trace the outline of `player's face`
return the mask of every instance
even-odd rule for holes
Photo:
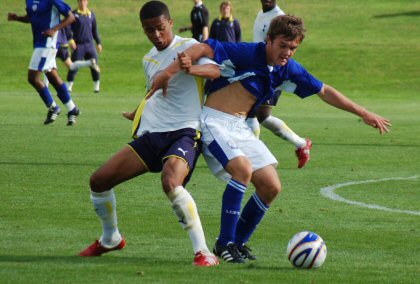
[[[226,5],[222,6],[221,10],[221,14],[223,18],[227,18],[230,17],[231,13],[231,7],[229,5]]]
[[[88,0],[78,0],[78,5],[80,10],[86,10],[88,5]]]
[[[143,29],[148,38],[152,43],[159,51],[164,49],[169,46],[173,39],[172,26],[173,28],[173,22],[171,19],[167,19],[163,14],[161,16],[149,19],[142,20]]]
[[[261,0],[262,8],[265,10],[270,10],[275,7],[276,3],[276,1],[274,0]]]
[[[298,40],[288,40],[282,36],[278,36],[272,41],[268,36],[267,41],[266,51],[267,55],[267,60],[268,64],[273,65],[279,65],[283,66],[287,64],[288,60],[294,55],[299,45],[300,44]]]

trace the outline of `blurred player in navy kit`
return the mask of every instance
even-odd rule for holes
[[[26,15],[20,16],[13,13],[8,14],[8,21],[17,21],[25,23],[31,23],[32,28],[34,49],[31,60],[29,65],[28,78],[29,83],[35,88],[48,109],[47,117],[43,124],[49,124],[55,121],[61,110],[52,97],[48,87],[42,80],[41,75],[44,72],[55,89],[60,100],[68,110],[68,121],[67,125],[73,125],[81,112],[74,103],[65,84],[58,73],[55,59],[57,52],[57,41],[58,31],[74,21],[74,16],[69,5],[61,0],[47,1],[26,0]],[[64,16],[64,20],[60,22],[60,14]]]
[[[237,19],[233,17],[232,12],[232,5],[230,1],[223,1],[220,5],[220,16],[214,20],[211,26],[209,38],[217,39],[222,42],[240,42],[242,39],[240,23]]]
[[[70,46],[73,50],[71,59],[74,61],[86,59],[87,60],[93,59],[98,63],[98,54],[94,42],[95,41],[97,45],[98,52],[102,53],[102,46],[96,23],[96,16],[88,7],[88,0],[78,0],[78,9],[74,10],[75,22],[71,25],[73,36],[69,41]],[[100,75],[98,68],[91,68],[91,72],[94,83],[94,92],[98,93],[100,90]],[[72,92],[75,76],[78,70],[70,70],[67,75],[68,89]]]
[[[193,0],[195,6],[194,7],[191,12],[191,21],[192,25],[187,27],[183,27],[179,29],[179,32],[184,32],[191,29],[193,38],[200,42],[207,40],[209,36],[209,13],[207,9],[201,0]]]

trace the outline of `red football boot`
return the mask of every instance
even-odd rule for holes
[[[120,243],[116,246],[112,248],[107,248],[101,245],[99,241],[100,240],[97,240],[91,245],[82,251],[81,251],[79,255],[85,257],[95,257],[100,256],[105,253],[116,250],[120,250],[124,248],[126,244],[126,242],[124,238],[122,238]]]
[[[297,149],[296,151],[296,155],[298,158],[298,168],[302,168],[310,159],[310,151],[312,147],[312,142],[310,139],[306,139],[306,145]]]

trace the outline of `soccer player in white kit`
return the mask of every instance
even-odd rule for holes
[[[194,199],[184,187],[190,178],[201,150],[199,126],[199,118],[203,101],[203,79],[198,80],[193,76],[182,71],[169,83],[168,90],[169,96],[163,96],[161,91],[148,100],[144,105],[139,126],[135,131],[136,138],[116,154],[93,174],[90,179],[91,199],[96,212],[102,224],[103,232],[102,237],[79,254],[86,257],[97,256],[115,250],[121,250],[125,245],[125,240],[121,235],[117,225],[116,200],[113,188],[117,185],[125,181],[147,172],[157,173],[161,172],[162,186],[182,227],[187,231],[192,242],[195,256],[193,264],[199,266],[213,266],[219,263],[218,259],[208,249]],[[149,87],[153,76],[177,59],[179,53],[198,42],[194,39],[177,37],[172,34],[173,21],[170,17],[168,7],[160,1],[149,1],[140,9],[140,19],[145,33],[154,46],[151,50],[143,59],[144,69]],[[214,78],[220,76],[219,68],[211,60],[203,58],[200,62],[206,65],[206,72],[198,74],[205,77]]]
[[[272,107],[276,105],[281,93],[277,91],[274,97],[261,104],[254,117],[248,118],[247,123],[258,137],[260,132],[259,123],[276,135],[293,144],[296,148],[295,152],[298,159],[298,168],[302,168],[310,159],[310,150],[312,146],[312,141],[301,137],[291,130],[283,120],[272,115]],[[271,22],[275,17],[285,14],[283,10],[276,4],[276,0],[261,0],[262,8],[258,13],[254,23],[253,34],[253,42],[265,42],[266,40],[267,32]]]

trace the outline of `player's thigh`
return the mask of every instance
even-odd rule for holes
[[[189,171],[189,167],[185,160],[181,159],[178,157],[169,157],[164,163],[161,175],[161,179],[163,188],[166,194],[171,191],[177,186],[184,184],[184,181],[188,175]]]
[[[251,180],[255,187],[258,195],[267,205],[271,204],[279,194],[281,191],[281,183],[276,168],[272,165],[268,165],[254,172]]]
[[[144,173],[148,171],[147,167],[144,164],[136,153],[128,146],[126,146],[123,148],[112,157],[93,174],[90,181],[92,190],[100,192],[108,190],[117,185],[125,181]]]
[[[96,49],[94,45],[93,44],[91,45],[86,46],[86,51],[84,57],[85,60],[88,60],[94,58],[95,58],[97,62],[98,61],[98,57]]]
[[[46,73],[48,80],[53,86],[57,88],[63,84],[64,83],[60,76],[59,75],[57,69],[52,69],[52,70]]]
[[[85,49],[83,45],[81,44],[76,46],[78,47],[77,48],[73,50],[72,54],[71,59],[73,62],[79,60],[83,60],[85,55]]]

